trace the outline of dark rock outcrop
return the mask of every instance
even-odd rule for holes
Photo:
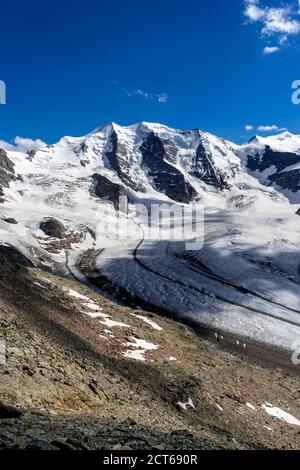
[[[0,246],[0,258],[1,262],[0,265],[5,260],[15,265],[15,264],[26,267],[35,267],[35,266],[31,260],[16,248],[11,246],[1,245]]]
[[[28,150],[27,152],[28,158],[27,156],[28,160],[32,161],[34,158],[37,152],[36,150]]]
[[[225,179],[221,173],[218,169],[214,164],[211,156],[205,147],[204,143],[201,140],[197,149],[195,159],[194,157],[193,165],[191,173],[192,176],[204,182],[205,184],[213,186],[220,189],[227,189],[228,185]]]
[[[0,149],[0,168],[5,170],[10,173],[14,174],[15,173],[14,168],[14,164],[7,156],[6,150]]]
[[[281,188],[292,192],[295,193],[300,190],[300,170],[296,169],[298,170],[293,170],[285,172],[277,173],[274,174],[269,176],[268,178],[271,182],[271,184],[275,184]]]
[[[194,187],[187,181],[182,173],[175,167],[169,163],[172,159],[173,154],[168,152],[172,146],[170,148],[170,142],[164,142],[152,132],[150,132],[141,147],[142,157],[142,169],[149,174],[147,175],[152,179],[154,188],[159,191],[165,193],[169,198],[182,203],[190,203],[196,198],[197,193]]]
[[[106,177],[102,175],[98,174],[94,174],[92,177],[93,183],[93,190],[96,195],[103,200],[110,201],[112,202],[116,210],[119,210],[119,198],[126,195],[123,187],[111,181]]]
[[[272,150],[270,146],[266,146],[263,155],[256,154],[255,156],[248,156],[247,163],[247,167],[252,171],[257,171],[262,172],[274,165],[275,169],[276,167],[277,172],[281,172],[288,167],[300,162],[300,156],[296,154],[288,152],[276,152]]]
[[[137,181],[133,180],[130,174],[130,166],[128,162],[128,150],[125,144],[119,141],[118,134],[113,129],[110,138],[111,150],[105,154],[112,169],[116,171],[118,176],[123,183],[127,186],[135,191],[139,191],[144,192],[144,188],[142,184]]]
[[[15,218],[5,218],[3,219],[6,223],[11,224],[16,224],[14,225],[18,224],[18,223]]]
[[[0,419],[8,419],[19,418],[23,413],[18,409],[14,407],[1,403],[0,404]]]
[[[268,180],[270,181],[270,185],[275,184],[281,188],[295,193],[300,190],[300,170],[296,169],[288,171],[283,171],[291,167],[299,163],[300,163],[300,156],[295,153],[287,152],[277,152],[272,150],[270,146],[266,146],[263,154],[259,156],[258,152],[255,156],[248,156],[247,163],[247,168],[254,172],[257,171],[261,173],[273,167],[277,170],[268,176]]]
[[[50,237],[59,239],[63,239],[66,234],[66,230],[63,224],[54,218],[50,217],[42,220],[41,225],[40,223],[40,228],[46,235]]]
[[[3,198],[4,194],[3,188],[8,188],[11,181],[16,179],[14,167],[14,163],[9,159],[5,150],[1,149],[0,150],[0,203],[5,201],[4,200]]]
[[[86,166],[90,163],[90,161],[87,155],[89,148],[86,142],[84,141],[79,145],[75,147],[74,148],[73,150],[74,152],[80,160],[80,162],[81,166],[85,167]]]

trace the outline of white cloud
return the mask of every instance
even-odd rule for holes
[[[280,48],[276,46],[268,46],[263,49],[263,53],[266,55],[273,54],[280,51]]]
[[[279,44],[282,45],[286,44],[288,41],[288,37],[289,36],[286,35],[282,36],[279,40]]]
[[[300,30],[300,21],[297,19],[293,19],[293,10],[289,7],[284,7],[282,8],[274,8],[266,9],[266,12],[264,22],[264,26],[261,33],[268,35],[279,33],[287,35],[299,34]]]
[[[261,125],[259,126],[258,126],[257,130],[261,132],[267,132],[278,131],[280,132],[288,130],[285,128],[280,128],[276,125]]]
[[[265,6],[261,4],[260,0],[245,0],[245,7],[244,14],[251,23],[260,23],[262,36],[273,36],[278,42],[278,46],[266,47],[264,51],[266,54],[271,53],[278,52],[281,46],[287,43],[289,36],[300,34],[300,20],[299,16],[300,8],[300,0],[299,3],[299,7],[297,10],[295,4],[288,4],[284,6],[276,7]]]
[[[0,148],[7,150],[15,151],[25,153],[31,150],[38,150],[47,146],[47,144],[41,140],[39,139],[34,140],[27,138],[23,138],[18,136],[11,142],[13,143],[8,143],[4,141],[0,140]]]
[[[155,100],[159,102],[164,104],[168,102],[169,97],[167,93],[154,93],[142,90],[143,89],[138,88],[134,90],[129,90],[125,88],[122,88],[123,92],[128,96],[130,97],[134,96],[138,96],[147,100]],[[118,86],[118,82],[114,81],[113,84]]]
[[[156,94],[157,99],[159,103],[167,103],[169,97],[168,96],[166,93],[161,93],[163,94]]]
[[[150,98],[150,94],[149,93],[144,91],[140,89],[136,89],[133,94],[143,97],[143,98],[148,99]]]
[[[281,128],[278,126],[274,124],[272,125],[261,125],[257,127],[254,126],[250,124],[246,125],[245,126],[245,130],[249,132],[251,131],[255,131],[256,130],[260,132],[282,132],[288,130],[285,128]]]
[[[265,14],[264,10],[257,5],[256,2],[252,2],[248,1],[247,3],[246,1],[246,7],[245,14],[251,22],[256,22],[263,19],[265,15]]]

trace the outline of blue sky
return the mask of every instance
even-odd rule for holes
[[[141,121],[154,121],[180,128],[201,128],[234,141],[245,141],[257,132],[259,126],[276,126],[300,134],[300,107],[291,103],[291,85],[294,80],[300,80],[300,18],[298,0],[279,1],[257,0],[154,0],[148,1],[126,0],[109,2],[98,0],[42,0],[21,0],[1,4],[0,53],[0,80],[5,81],[7,88],[7,105],[0,105],[1,139],[9,141],[16,136],[24,136],[52,143],[64,135],[82,135],[102,124],[112,121],[126,125]],[[251,125],[254,129],[245,130],[246,125]]]

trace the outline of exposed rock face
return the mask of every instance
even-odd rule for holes
[[[296,215],[299,215],[300,217],[300,209],[298,209],[296,213]]]
[[[215,186],[217,188],[222,189],[226,189],[228,186],[225,179],[219,170],[215,166],[212,159],[203,142],[201,141],[199,145],[194,160],[191,175],[209,185]]]
[[[87,153],[89,148],[85,141],[81,143],[81,144],[73,148],[75,154],[79,157],[81,165],[84,167],[89,163],[89,158],[88,160]]]
[[[94,191],[96,195],[100,198],[104,200],[111,201],[114,205],[115,209],[118,210],[119,208],[119,199],[121,196],[125,196],[125,192],[123,187],[111,181],[103,175],[98,174],[94,174],[92,178],[94,185]]]
[[[275,171],[268,175],[268,180],[270,181],[270,185],[275,184],[281,188],[295,193],[300,190],[300,169],[292,169],[285,171],[286,170],[294,165],[300,163],[300,155],[289,152],[281,152],[273,151],[270,146],[267,145],[263,154],[261,155],[257,153],[255,156],[248,156],[247,163],[247,168],[254,172],[262,173],[267,170],[274,168]]]
[[[175,201],[185,203],[189,203],[194,200],[197,195],[195,188],[187,181],[182,173],[175,167],[168,162],[172,160],[172,152],[173,148],[169,142],[165,142],[152,132],[151,132],[141,146],[141,151],[143,156],[142,163],[142,168],[147,172],[149,177],[152,179],[154,188],[159,191],[165,193],[167,196]]]
[[[122,143],[118,137],[118,135],[113,128],[110,138],[111,150],[106,152],[106,156],[112,169],[116,171],[118,176],[125,185],[132,189],[136,191],[143,191],[143,187],[141,183],[132,179],[130,175],[130,166],[128,162],[128,150],[125,144]]]
[[[252,171],[257,171],[262,172],[269,168],[273,166],[276,168],[277,172],[281,172],[288,167],[300,162],[300,156],[296,154],[288,152],[276,152],[272,150],[270,146],[266,146],[263,154],[261,157],[258,153],[256,156],[248,156],[247,167]]]
[[[4,245],[0,245],[0,251],[1,261],[5,260],[5,259],[14,264],[15,264],[26,267],[34,267],[34,265],[30,259],[28,258],[16,248],[9,246]]]
[[[6,223],[15,225],[18,224],[18,223],[15,218],[5,218],[3,219]]]
[[[270,179],[272,184],[274,183],[284,190],[288,190],[294,193],[298,192],[300,189],[300,170],[293,170],[291,171],[283,172],[278,174],[278,173],[269,176],[269,180]]]
[[[59,239],[65,238],[64,237],[66,233],[66,230],[63,224],[57,220],[53,218],[49,217],[44,219],[43,220],[40,225],[40,228],[47,236]]]
[[[35,156],[37,152],[36,150],[28,150],[27,154],[28,156],[28,158],[31,162]]]
[[[5,188],[9,187],[10,182],[15,179],[15,175],[14,164],[7,156],[6,150],[0,149],[0,203],[4,201],[3,197],[4,195],[3,188]]]
[[[19,418],[22,414],[22,412],[16,408],[11,406],[5,405],[7,404],[0,403],[0,419],[8,419]]]

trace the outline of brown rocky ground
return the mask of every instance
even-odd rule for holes
[[[6,345],[6,364],[0,366],[0,448],[39,449],[208,449],[216,448],[241,449],[283,448],[297,450],[300,446],[300,427],[289,424],[267,414],[261,406],[266,402],[279,407],[300,419],[300,379],[296,372],[265,365],[221,349],[218,345],[201,338],[189,327],[154,314],[117,305],[72,280],[67,280],[36,269],[17,266],[10,263],[2,254],[0,285],[0,338]],[[147,350],[142,354],[139,348],[133,346],[134,338],[147,341],[142,346],[156,345],[157,349]],[[144,361],[123,356],[129,349],[134,356],[139,350]],[[70,295],[69,288],[90,300]],[[112,325],[111,321],[120,322],[127,326]],[[178,404],[190,402],[185,409]],[[98,319],[86,313],[101,315]],[[155,323],[150,325],[145,322],[145,318]]]

